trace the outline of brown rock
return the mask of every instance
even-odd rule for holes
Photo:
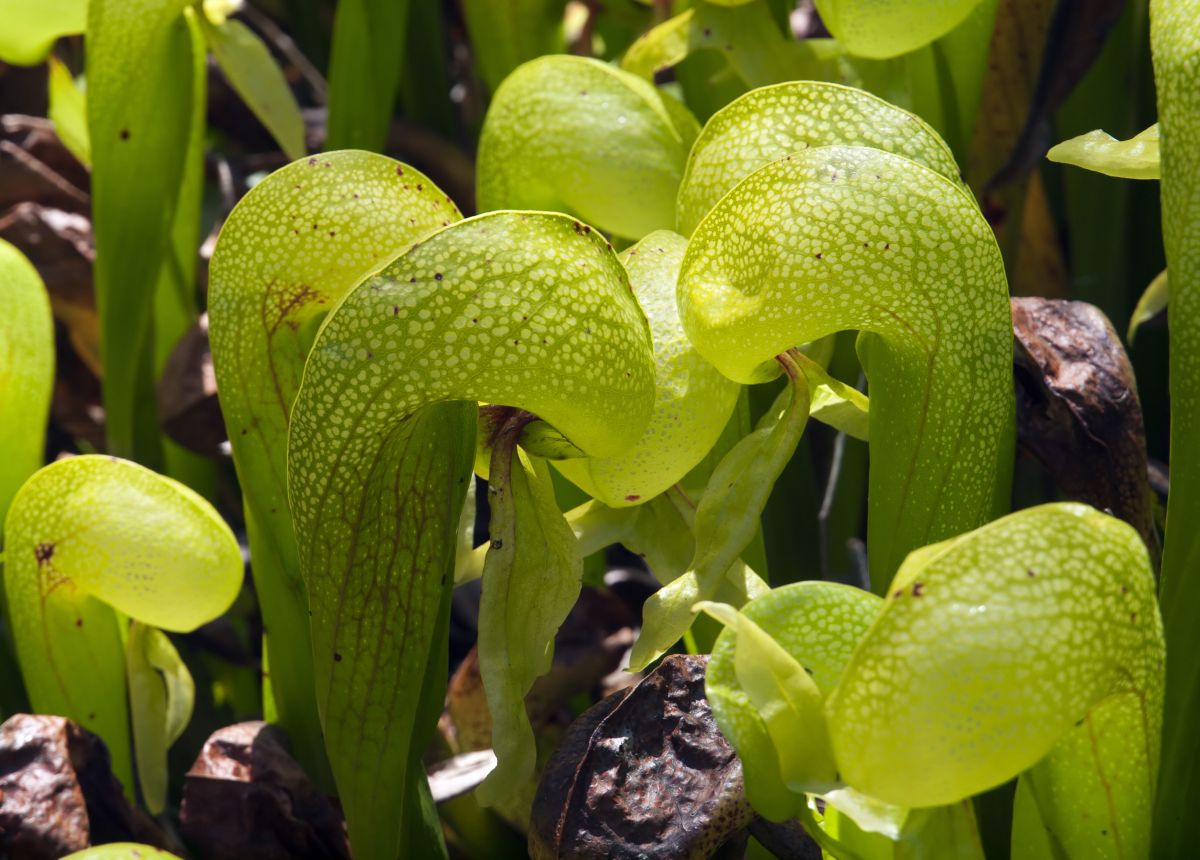
[[[755,818],[744,795],[740,760],[718,730],[703,692],[707,656],[671,656],[641,682],[598,703],[576,720],[546,768],[535,799],[530,829],[530,853],[535,860],[601,858],[639,858],[643,860],[710,857]]]
[[[280,730],[263,722],[239,723],[219,730],[210,737],[186,777],[180,819],[181,832],[195,848],[198,857],[225,860],[289,860],[293,858],[348,860],[349,854],[342,817],[331,801],[320,793],[284,747]]]
[[[111,770],[109,756],[103,741],[68,719],[52,716],[17,714],[0,726],[0,855],[9,860],[50,860],[92,845],[130,840],[165,848],[165,839],[150,818],[129,803]]]
[[[1154,524],[1142,414],[1133,369],[1116,333],[1103,313],[1088,303],[1037,298],[1012,298],[1015,345],[1017,421],[1019,446],[1045,466],[1060,489],[1069,497],[1106,511],[1136,527],[1155,557],[1160,547]]]

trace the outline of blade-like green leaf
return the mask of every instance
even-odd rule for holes
[[[1154,277],[1139,299],[1130,320],[1127,332],[1127,339],[1132,347],[1138,329],[1142,324],[1151,320],[1167,309],[1170,292],[1168,270],[1164,270]]]
[[[230,19],[218,24],[211,23],[205,16],[200,16],[201,26],[207,43],[230,84],[272,135],[289,159],[299,159],[305,154],[304,124],[294,94],[266,46],[257,35],[238,20]]]
[[[126,644],[126,666],[135,755],[139,783],[146,808],[156,816],[165,808],[167,792],[167,750],[182,733],[191,717],[194,701],[194,681],[169,639],[160,630],[135,622],[129,628]]]
[[[481,802],[489,806],[533,777],[536,760],[535,737],[525,710],[525,697],[536,679],[550,669],[555,635],[578,598],[584,563],[575,535],[557,508],[547,465],[520,452],[512,460],[507,481],[493,467],[489,493],[492,515],[490,527],[491,547],[485,562],[479,618],[479,664],[493,725],[492,734],[498,764],[476,791]]]
[[[656,370],[656,403],[651,419],[639,442],[617,457],[555,461],[556,468],[595,498],[613,507],[641,503],[658,495],[682,479],[707,454],[722,433],[735,404],[739,388],[695,352],[681,327],[675,298],[676,281],[687,240],[666,230],[652,233],[622,255],[634,294],[649,321],[654,342]]]
[[[199,315],[197,303],[197,265],[199,257],[201,211],[204,197],[207,99],[207,53],[197,13],[190,9],[184,12],[191,42],[192,78],[192,111],[183,171],[167,251],[160,269],[154,299],[152,374],[154,379],[161,379],[166,365],[179,341],[196,322]],[[163,438],[164,473],[208,496],[214,495],[215,477],[214,463],[182,447],[168,438]],[[147,391],[139,405],[145,411],[154,404]]]
[[[885,59],[914,51],[950,32],[972,12],[981,0],[817,0],[816,5],[823,23],[851,54],[874,59]]]
[[[871,398],[871,423],[887,430],[872,433],[868,531],[872,579],[879,590],[911,548],[981,525],[1007,505],[1013,441],[1011,322],[1003,264],[992,231],[963,187],[908,159],[873,149],[832,146],[804,150],[758,170],[730,191],[701,222],[690,242],[679,275],[679,304],[684,327],[697,350],[729,377],[746,384],[768,380],[778,372],[774,356],[792,347],[847,328],[876,333],[864,346]]]
[[[705,126],[691,151],[677,201],[678,229],[689,236],[709,210],[739,182],[754,171],[790,154],[813,147],[841,144],[870,146],[909,158],[957,182],[959,170],[948,147],[927,124],[917,117],[865,92],[839,85],[805,81],[755,89],[715,114]]]
[[[151,389],[150,338],[155,284],[168,253],[172,223],[182,179],[193,113],[193,43],[183,13],[187,0],[148,0],[136,4],[118,0],[91,0],[88,8],[87,47],[87,114],[92,157],[92,214],[96,248],[95,285],[101,332],[107,438],[111,454],[143,458],[153,465],[162,459],[153,405],[143,396]]]
[[[755,430],[736,443],[717,466],[697,507],[692,530],[696,538],[695,553],[687,572],[651,596],[643,606],[644,626],[630,654],[630,667],[640,670],[666,651],[688,631],[696,602],[714,599],[724,580],[758,530],[761,514],[774,484],[792,456],[808,421],[810,394],[806,380],[797,370],[795,378]],[[744,598],[756,597],[752,578]]]
[[[794,357],[808,382],[811,393],[810,416],[854,438],[865,441],[869,440],[869,402],[867,397],[852,387],[830,376],[821,365],[797,352]]]
[[[0,61],[16,65],[33,66],[43,61],[58,38],[83,32],[86,24],[88,4],[87,0],[48,0],[34,3],[27,0],[0,0],[0,21],[5,22],[0,29]]]
[[[337,5],[334,23],[329,76],[329,107],[326,149],[333,150],[351,147],[382,152],[387,140],[403,67],[409,5],[410,0],[342,0]]]
[[[71,153],[85,166],[91,166],[90,143],[88,134],[85,96],[64,64],[52,56],[49,62],[49,104],[48,117],[54,124],[56,134]]]
[[[521,64],[547,54],[561,53],[563,49],[563,14],[566,0],[463,0],[462,12],[470,38],[473,58],[484,83],[490,91],[495,91],[509,74]]]
[[[244,495],[255,583],[266,626],[272,686],[280,722],[287,730],[300,761],[318,779],[328,772],[314,696],[307,604],[299,568],[286,484],[286,444],[289,415],[312,339],[322,318],[355,284],[390,261],[420,237],[460,217],[457,209],[426,176],[392,159],[363,152],[339,152],[294,162],[263,180],[239,203],[224,226],[210,265],[209,309],[211,342],[223,413]]]
[[[827,705],[832,743],[844,782],[886,802],[920,807],[952,803],[1002,783],[1029,767],[1062,786],[1061,769],[1052,759],[1038,764],[1083,719],[1099,720],[1109,728],[1101,742],[1091,741],[1100,778],[1073,776],[1074,784],[1109,788],[1070,798],[1057,797],[1041,811],[1055,829],[1094,827],[1097,816],[1109,822],[1108,851],[1117,839],[1129,856],[1145,856],[1149,846],[1149,811],[1157,768],[1164,657],[1162,630],[1147,552],[1135,530],[1120,521],[1079,504],[1052,504],[1016,513],[975,531],[912,553],[898,572],[880,614],[857,647]],[[1136,702],[1136,720],[1118,701]],[[1088,744],[1086,733],[1066,742]]]
[[[1161,136],[1161,194],[1164,247],[1171,280],[1168,315],[1170,328],[1171,483],[1161,577],[1161,588],[1169,661],[1163,741],[1163,768],[1155,817],[1154,852],[1156,856],[1182,856],[1194,846],[1195,810],[1200,807],[1200,781],[1195,780],[1195,763],[1200,757],[1200,735],[1194,730],[1200,713],[1200,582],[1194,573],[1200,565],[1200,531],[1193,525],[1200,520],[1200,368],[1195,364],[1200,353],[1200,233],[1197,229],[1200,195],[1200,85],[1200,4],[1194,0],[1152,0],[1150,8],[1152,49]]]
[[[737,76],[748,86],[759,87],[791,80],[831,77],[836,71],[832,62],[841,50],[828,39],[796,40],[779,30],[766,0],[749,0],[746,4],[718,4],[702,2],[646,32],[629,48],[621,62],[622,68],[649,80],[658,72],[676,65],[695,52],[708,49],[721,52]],[[746,8],[727,8],[734,5]]]
[[[18,249],[0,239],[0,290],[4,297],[4,313],[0,318],[0,451],[4,452],[0,460],[0,522],[17,490],[43,463],[44,442],[54,375],[54,334],[49,299],[37,271]]]
[[[477,166],[477,200],[480,211],[504,208],[550,209],[569,212],[605,231],[634,239],[674,225],[673,204],[688,153],[699,127],[684,107],[640,78],[596,60],[567,56],[548,56],[526,63],[510,75],[497,91],[482,129]]]
[[[67,716],[102,737],[112,755],[114,771],[129,790],[132,786],[122,623],[123,616],[164,629],[186,633],[226,612],[242,586],[243,566],[239,548],[228,527],[206,501],[184,486],[127,461],[101,456],[79,456],[46,466],[27,481],[14,499],[6,520],[5,588],[21,671],[32,705],[39,712]]]
[[[1060,143],[1050,149],[1046,157],[1051,161],[1080,167],[1114,177],[1134,179],[1158,179],[1160,174],[1159,145],[1159,128],[1156,123],[1127,141],[1121,141],[1100,130],[1095,130]]]
[[[651,334],[618,259],[597,232],[558,214],[498,212],[451,225],[425,239],[350,292],[322,327],[310,355],[293,411],[288,450],[289,491],[311,611],[317,692],[328,748],[357,856],[393,858],[396,850],[396,810],[409,757],[415,694],[431,643],[428,606],[449,584],[458,519],[472,458],[470,405],[479,400],[525,408],[557,428],[575,445],[592,456],[613,456],[638,441],[655,403]],[[414,425],[431,428],[414,438]]]

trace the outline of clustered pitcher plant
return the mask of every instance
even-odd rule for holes
[[[544,55],[499,76],[479,139],[474,217],[414,166],[361,149],[339,149],[297,159],[259,180],[225,220],[208,271],[209,335],[220,403],[242,495],[251,573],[263,619],[266,716],[286,729],[294,756],[323,790],[338,797],[356,860],[445,855],[424,760],[445,701],[451,592],[479,579],[478,658],[497,762],[474,796],[523,816],[545,760],[525,700],[553,660],[555,637],[580,595],[586,557],[619,543],[645,559],[660,588],[647,600],[628,668],[642,671],[673,650],[711,651],[704,690],[719,729],[738,754],[753,811],[771,821],[797,820],[830,858],[985,857],[976,801],[999,786],[1014,858],[1186,856],[1200,705],[1195,577],[1200,405],[1196,300],[1200,238],[1200,12],[1192,2],[1153,0],[1150,13],[1160,124],[1128,142],[1095,133],[1052,149],[1051,159],[1126,178],[1160,179],[1170,280],[1172,429],[1171,495],[1161,572],[1133,526],[1077,501],[1011,511],[1015,434],[1013,327],[1004,256],[949,144],[921,117],[859,88],[818,80],[782,80],[753,88],[700,121],[654,77],[715,39],[750,78],[783,55],[735,51],[761,37],[755,3],[698,2],[635,41],[621,66],[569,54]],[[38,275],[16,249],[0,241],[0,274],[13,309],[0,324],[0,517],[3,521],[5,605],[25,687],[35,711],[69,716],[105,740],[118,778],[156,814],[167,804],[167,753],[191,718],[195,682],[167,634],[191,631],[227,612],[243,586],[243,556],[233,532],[202,495],[127,459],[85,454],[40,468],[53,368],[49,308]],[[763,512],[813,419],[868,444],[867,589],[818,580],[771,586],[760,544]],[[826,26],[856,57],[889,58],[949,33],[979,5],[961,0],[912,20],[903,5],[818,2]],[[219,60],[236,34],[192,10],[174,39],[206,37]],[[834,338],[851,331],[866,387],[830,372]],[[488,540],[475,546],[476,476],[487,480]],[[91,151],[133,171],[116,126]],[[301,130],[276,117],[271,131],[302,153]],[[136,355],[110,367],[133,398]],[[766,390],[775,399],[753,426],[746,404]],[[97,201],[112,200],[115,172],[96,183]],[[567,483],[588,501],[561,509]],[[108,256],[97,277],[121,280]]]

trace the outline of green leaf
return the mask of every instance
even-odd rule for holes
[[[309,357],[293,410],[288,449],[289,489],[311,611],[317,692],[328,748],[357,856],[394,858],[396,810],[408,759],[415,694],[431,646],[427,605],[449,587],[457,523],[473,457],[474,402],[519,406],[553,425],[590,456],[616,455],[640,438],[655,401],[651,334],[619,261],[602,238],[565,215],[500,211],[454,224],[419,242],[350,292],[322,326]]]
[[[1200,627],[1195,623],[1200,614],[1200,584],[1194,574],[1200,560],[1200,531],[1192,525],[1200,520],[1200,373],[1195,364],[1200,348],[1200,236],[1196,229],[1196,214],[1200,199],[1200,164],[1195,143],[1200,135],[1200,17],[1195,0],[1152,0],[1150,7],[1151,42],[1161,135],[1161,197],[1164,245],[1171,283],[1168,314],[1170,332],[1171,480],[1161,576],[1161,594],[1169,657],[1163,741],[1163,770],[1158,792],[1153,850],[1156,857],[1188,854],[1194,842],[1195,810],[1200,807],[1200,787],[1193,764],[1200,758],[1200,737],[1194,729],[1200,717]]]
[[[192,9],[184,12],[191,43],[192,77],[192,111],[183,171],[166,254],[159,272],[154,299],[152,374],[154,379],[161,379],[167,362],[181,339],[197,320],[197,265],[199,258],[201,212],[204,194],[207,91],[207,53],[198,18]],[[216,477],[214,463],[184,448],[168,438],[163,438],[164,473],[190,486],[205,496],[214,497]],[[152,404],[147,391],[139,405],[144,409]]]
[[[568,56],[548,56],[526,63],[509,76],[495,94],[481,134],[477,164],[477,200],[480,211],[507,208],[559,210],[572,213],[604,231],[633,238],[674,226],[674,202],[687,154],[699,128],[685,107],[638,77],[593,59]]]
[[[629,658],[632,670],[642,669],[668,649],[689,630],[696,602],[715,599],[718,590],[758,530],[761,514],[776,480],[793,455],[807,422],[810,402],[807,383],[797,369],[796,376],[755,430],[736,443],[717,466],[697,507],[692,530],[696,540],[695,553],[686,573],[652,595],[643,606],[643,628]],[[754,597],[759,585],[751,571],[741,601]]]
[[[874,59],[883,59],[908,53],[922,47],[948,33],[965,20],[981,0],[817,0],[816,5],[823,23],[851,54]]]
[[[403,68],[409,5],[410,0],[342,0],[337,5],[334,22],[329,77],[329,106],[326,149],[333,150],[351,147],[382,152],[386,144]]]
[[[126,644],[126,665],[135,754],[139,784],[147,809],[154,815],[160,814],[165,808],[167,792],[167,750],[182,734],[191,718],[195,692],[193,679],[170,641],[160,630],[135,622],[129,628]]]
[[[640,441],[616,457],[555,461],[556,468],[592,496],[613,507],[642,503],[660,494],[679,481],[704,458],[720,436],[735,405],[739,388],[695,352],[682,329],[675,298],[677,276],[687,242],[682,237],[665,230],[650,234],[621,255],[635,295],[650,324],[654,345],[656,372],[656,401],[654,411]],[[521,444],[529,449],[524,436]]]
[[[6,523],[5,588],[21,672],[35,711],[66,716],[102,737],[112,755],[114,770],[128,790],[132,788],[122,617],[175,632],[188,632],[226,612],[240,589],[244,572],[241,554],[230,529],[208,503],[183,485],[129,462],[102,456],[77,456],[44,467],[24,484],[9,510]]]
[[[489,91],[495,91],[509,74],[521,64],[547,54],[561,53],[565,47],[563,40],[563,16],[566,0],[463,0],[462,12],[470,39],[472,54],[481,78]]]
[[[756,625],[811,675],[811,681],[826,696],[836,685],[856,645],[879,611],[881,600],[868,592],[835,583],[802,582],[776,588],[744,605],[741,615]],[[789,786],[785,775],[796,766],[784,763],[781,750],[793,751],[806,761],[812,754],[800,747],[810,739],[797,725],[789,738],[786,725],[771,728],[764,718],[761,706],[745,688],[738,670],[743,644],[736,630],[728,628],[717,640],[706,674],[706,693],[721,730],[742,758],[748,798],[757,811],[775,821],[792,817],[807,804],[803,786]]]
[[[305,154],[304,124],[294,94],[268,49],[258,36],[238,20],[230,19],[218,24],[211,23],[205,16],[200,16],[201,27],[209,47],[233,88],[272,135],[289,159],[299,159]]]
[[[716,618],[734,633],[734,670],[738,685],[760,717],[777,755],[781,780],[791,792],[822,792],[838,784],[839,780],[829,743],[828,727],[825,720],[823,694],[809,675],[807,670],[756,623],[726,604],[702,602],[696,606]]]
[[[584,561],[574,534],[556,506],[548,468],[543,461],[529,459],[520,451],[512,460],[507,481],[494,465],[488,494],[493,517],[489,528],[491,542],[484,569],[479,619],[479,664],[492,721],[492,742],[498,764],[477,790],[477,796],[484,805],[496,804],[505,794],[533,779],[537,753],[534,734],[525,709],[525,697],[536,679],[550,669],[555,635],[579,596]]]
[[[385,265],[422,236],[460,217],[457,209],[428,178],[412,168],[385,157],[362,152],[337,152],[294,162],[259,182],[241,201],[225,223],[211,262],[209,296],[210,336],[222,410],[244,496],[255,584],[268,632],[272,687],[282,723],[300,760],[317,779],[328,769],[314,696],[308,614],[287,493],[286,447],[290,408],[298,390],[306,356],[321,320],[353,286]]]
[[[88,125],[92,157],[92,213],[96,247],[95,282],[104,369],[104,404],[110,453],[143,459],[153,465],[161,459],[160,438],[152,406],[148,410],[146,393],[151,390],[151,324],[155,284],[169,251],[171,228],[183,175],[193,113],[193,45],[183,13],[187,0],[160,0],[142,5],[116,0],[91,0],[88,9],[87,47]]]
[[[874,333],[861,347],[870,384],[871,422],[888,430],[872,434],[868,538],[873,583],[880,589],[910,549],[982,524],[1008,504],[1013,438],[1013,398],[1011,380],[1011,321],[1003,263],[991,230],[971,196],[958,183],[903,157],[864,147],[832,146],[807,149],[773,163],[746,177],[706,215],[690,241],[679,275],[679,305],[684,327],[697,351],[732,379],[746,384],[769,380],[779,372],[774,356],[792,347],[847,328]]]
[[[110,843],[102,845],[93,846],[66,856],[63,860],[181,860],[177,856],[159,848],[137,843]]]
[[[0,459],[0,523],[19,487],[43,464],[44,442],[54,376],[54,335],[49,298],[39,275],[32,265],[16,247],[0,238],[0,288],[5,298],[4,314],[0,318],[0,451],[5,452]]]
[[[1079,721],[1120,719],[1094,751],[1109,789],[1071,798],[1056,797],[1042,811],[1052,825],[1093,826],[1097,816],[1109,822],[1109,844],[1117,831],[1129,856],[1145,856],[1149,846],[1149,810],[1158,761],[1157,739],[1162,710],[1164,650],[1153,577],[1144,545],[1131,526],[1081,504],[1051,504],[1021,511],[975,531],[912,553],[898,571],[879,616],[859,643],[827,705],[832,743],[841,776],[847,784],[881,801],[918,807],[953,803],[1007,781],[1027,768],[1061,781],[1057,747],[1085,736],[1069,735]],[[1112,703],[1123,698],[1137,703],[1135,721],[1125,709],[1114,715]],[[1095,777],[1074,776],[1075,785],[1101,786]]]
[[[927,124],[917,117],[863,91],[838,85],[804,81],[753,90],[712,116],[705,126],[690,153],[678,197],[677,218],[680,231],[689,236],[709,210],[738,183],[753,172],[792,153],[814,147],[840,144],[870,146],[906,157],[958,182],[958,168],[948,147]]]
[[[85,166],[90,166],[91,160],[86,111],[86,98],[65,65],[52,56],[49,61],[49,118],[54,124],[56,134],[71,153]]]
[[[1032,795],[1033,805],[1014,805],[1014,843],[1020,833],[1040,828],[1044,838],[1073,856],[1121,857],[1126,856],[1153,856],[1150,851],[1150,833],[1154,806],[1155,758],[1158,752],[1157,716],[1147,712],[1156,702],[1144,700],[1139,692],[1127,692],[1105,698],[1082,722],[1072,727],[1045,758],[1020,778],[1019,793],[1023,787]],[[1145,746],[1131,756],[1139,743]],[[1023,820],[1034,811],[1033,821]]]
[[[1134,179],[1158,179],[1160,175],[1159,142],[1159,127],[1156,123],[1127,141],[1121,141],[1100,130],[1095,130],[1055,145],[1046,154],[1047,159],[1054,162],[1073,165],[1114,177]]]
[[[31,66],[41,63],[49,53],[55,41],[62,36],[83,33],[87,17],[88,0],[47,0],[35,3],[24,0],[0,0],[0,18],[5,24],[0,30],[0,61],[14,65]]]
[[[1154,318],[1167,309],[1170,291],[1168,277],[1168,271],[1164,268],[1150,283],[1140,297],[1131,316],[1127,332],[1127,339],[1130,345],[1133,345],[1136,333],[1140,326]]]
[[[865,441],[869,440],[869,402],[867,397],[852,387],[830,376],[821,365],[797,352],[794,357],[807,380],[811,393],[810,416],[854,438]]]
[[[721,4],[702,2],[646,32],[629,48],[621,62],[621,67],[650,81],[659,72],[677,65],[690,55],[705,49],[719,51],[742,81],[753,88],[790,80],[829,77],[836,71],[831,65],[840,49],[828,40],[796,40],[783,33],[773,18],[768,4],[762,0],[749,0],[744,4]]]

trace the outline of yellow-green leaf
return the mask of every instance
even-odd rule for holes
[[[569,56],[547,56],[522,65],[507,78],[494,95],[481,135],[477,165],[477,200],[480,211],[507,208],[559,210],[572,213],[601,230],[632,238],[674,226],[674,202],[687,154],[699,128],[685,107],[638,77],[596,60]]]
[[[689,244],[679,275],[679,305],[684,328],[698,352],[731,378],[747,384],[769,380],[778,373],[776,354],[846,328],[873,333],[860,346],[870,386],[871,424],[886,430],[872,433],[868,531],[872,580],[880,589],[910,549],[981,525],[1008,504],[1014,411],[1011,376],[1011,321],[1003,263],[991,229],[962,185],[910,159],[866,147],[824,146],[788,155],[741,180],[700,223]]]
[[[1156,123],[1128,140],[1121,141],[1100,130],[1095,130],[1055,145],[1048,152],[1046,157],[1051,161],[1080,167],[1114,177],[1134,179],[1158,179],[1160,174],[1159,151],[1159,128]]]
[[[357,853],[365,857],[394,857],[396,798],[402,798],[415,716],[415,697],[432,647],[432,605],[448,594],[455,549],[455,532],[472,460],[475,402],[517,406],[542,418],[592,457],[616,455],[640,439],[654,404],[654,370],[650,331],[617,257],[600,235],[565,215],[500,211],[456,223],[424,239],[353,289],[322,326],[307,362],[293,411],[288,447],[289,490],[312,618],[317,694],[328,748]]]
[[[1134,342],[1137,330],[1143,324],[1156,317],[1167,308],[1169,301],[1169,285],[1168,270],[1164,269],[1150,283],[1140,297],[1131,317],[1127,331],[1127,339],[1131,346]]]
[[[90,142],[88,134],[85,96],[64,64],[52,56],[49,62],[49,118],[54,124],[56,134],[71,153],[85,166],[91,166]]]
[[[186,633],[224,613],[242,587],[243,565],[240,550],[229,528],[206,501],[186,487],[135,464],[106,456],[77,456],[44,467],[23,485],[9,510],[6,523],[5,588],[21,671],[32,706],[39,712],[67,716],[102,737],[112,756],[115,771],[128,790],[132,787],[122,622],[123,617],[168,630]]]
[[[177,856],[162,849],[147,845],[135,843],[110,843],[90,847],[66,856],[63,860],[181,860]]]
[[[688,159],[677,202],[678,230],[689,236],[709,210],[739,182],[760,168],[789,154],[814,147],[840,144],[869,146],[909,158],[957,182],[959,170],[948,147],[923,120],[866,92],[834,84],[806,81],[785,83],[751,91],[712,116],[696,140]]]
[[[289,159],[299,159],[305,154],[304,125],[295,96],[267,47],[258,36],[238,20],[228,19],[221,23],[212,23],[204,16],[200,16],[201,27],[209,47],[231,85],[255,115],[273,136]]]
[[[868,592],[835,583],[803,582],[777,588],[745,604],[740,613],[777,642],[778,646],[811,674],[811,680],[823,695],[827,695],[836,685],[859,640],[878,613],[881,600]],[[706,693],[721,730],[738,752],[743,764],[748,798],[758,812],[776,821],[790,818],[807,804],[803,785],[789,786],[786,775],[796,767],[783,761],[784,750],[799,752],[809,737],[797,729],[788,744],[777,746],[777,739],[787,731],[782,725],[773,731],[739,675],[738,662],[743,644],[736,629],[727,628],[716,641],[706,675]],[[813,753],[805,750],[803,757],[806,761]],[[820,714],[824,722],[824,702]]]
[[[210,336],[222,410],[244,496],[255,583],[266,626],[273,696],[299,759],[313,775],[328,772],[313,688],[307,600],[301,578],[287,490],[286,450],[289,415],[312,339],[325,316],[352,287],[385,265],[422,236],[460,218],[457,208],[427,177],[408,166],[380,155],[348,151],[315,156],[288,165],[257,184],[238,204],[223,227],[209,271]]]
[[[1122,522],[1079,504],[1051,504],[1023,511],[911,555],[897,573],[879,616],[858,645],[828,703],[832,745],[844,782],[885,802],[915,806],[947,805],[1002,783],[1028,768],[1056,767],[1041,760],[1083,720],[1111,718],[1109,703],[1126,696],[1137,703],[1137,719],[1110,733],[1096,756],[1111,790],[1069,800],[1054,798],[1058,808],[1085,811],[1075,827],[1099,816],[1110,818],[1109,846],[1117,830],[1129,856],[1144,856],[1149,847],[1149,809],[1157,772],[1164,661],[1162,632],[1147,551],[1134,529]]]
[[[4,240],[0,240],[0,289],[5,297],[4,314],[0,318],[0,451],[4,452],[0,460],[0,523],[16,491],[43,462],[44,442],[54,375],[54,335],[49,298],[37,271],[18,249]]]
[[[194,681],[170,640],[159,630],[134,621],[128,632],[126,644],[127,675],[135,755],[139,784],[147,809],[156,816],[165,809],[168,776],[167,749],[180,737],[191,717],[194,701]]]
[[[657,231],[622,254],[633,291],[650,324],[654,345],[656,372],[656,403],[649,423],[637,443],[616,457],[563,460],[555,463],[555,467],[587,492],[611,507],[638,504],[659,495],[681,479],[704,458],[722,432],[734,406],[739,388],[695,352],[682,329],[675,298],[677,276],[687,241],[670,231]]]
[[[968,17],[981,0],[817,0],[816,5],[823,23],[851,54],[874,59],[885,59],[914,51],[947,34]]]
[[[39,3],[28,0],[0,0],[0,21],[4,22],[0,30],[0,61],[16,65],[31,66],[42,62],[50,51],[55,41],[62,36],[82,33],[86,24],[88,0],[43,0]]]

